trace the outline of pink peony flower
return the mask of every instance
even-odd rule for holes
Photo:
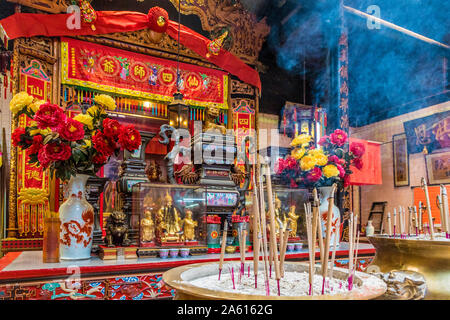
[[[345,175],[344,178],[344,182],[343,186],[346,187],[350,185],[350,177],[349,175]]]
[[[329,156],[328,159],[330,163],[334,163],[338,164],[340,163],[340,159],[335,155],[331,155],[333,156]]]
[[[330,139],[332,143],[338,146],[343,146],[347,141],[347,135],[343,130],[337,129],[330,135]]]
[[[350,145],[350,150],[356,158],[361,158],[365,152],[365,148],[364,144],[356,142],[355,142]]]
[[[339,164],[336,164],[336,166],[339,171],[339,177],[342,178],[344,177],[346,172],[345,173],[345,169]]]
[[[286,166],[285,161],[283,158],[279,158],[275,166],[275,171],[277,174],[281,174],[284,170]]]
[[[306,177],[310,182],[317,182],[322,176],[322,172],[320,168],[318,167],[314,167],[314,168],[310,170]]]
[[[329,138],[326,134],[325,136],[322,136],[319,141],[318,143],[320,146],[324,146],[329,144],[328,139]]]
[[[363,160],[362,162],[361,158],[357,158],[353,160],[353,165],[359,170],[361,170],[363,167]]]

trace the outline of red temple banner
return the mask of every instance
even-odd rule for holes
[[[61,42],[62,54],[62,83],[79,86],[101,91],[159,101],[172,101],[177,88],[176,84],[177,76],[177,62],[95,44],[63,37]],[[201,67],[183,63],[179,63],[180,75],[180,90],[183,94],[185,102],[190,105],[201,106],[215,106],[221,108],[227,108],[228,84],[228,74],[223,71]]]
[[[365,148],[365,152],[363,156],[362,155],[363,168],[360,170],[353,166],[350,167],[353,173],[350,176],[350,185],[371,185],[382,184],[381,157],[380,143],[353,138],[349,139],[351,145],[352,142],[356,142],[364,144]]]
[[[43,233],[44,220],[44,213],[48,208],[48,191],[49,186],[48,175],[39,167],[34,164],[28,164],[29,157],[28,150],[23,150],[18,147],[17,156],[17,212],[18,238],[42,237]],[[38,61],[33,60],[26,68],[21,69],[20,78],[20,84],[21,90],[26,92],[36,98],[46,101],[50,101],[51,97],[51,85],[50,78],[46,75]],[[24,114],[19,119],[19,126],[24,128],[31,126],[33,121]]]

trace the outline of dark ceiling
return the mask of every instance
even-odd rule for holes
[[[349,48],[349,88],[350,126],[361,126],[425,107],[430,105],[449,100],[448,75],[448,65],[449,51],[416,39],[385,27],[370,29],[366,20],[346,12],[344,16],[348,30]],[[334,109],[327,96],[328,83],[327,70],[329,56],[336,53],[331,48],[330,26],[335,29],[336,10],[332,5],[338,1],[330,0],[240,0],[243,5],[260,19],[266,16],[271,32],[260,53],[259,60],[267,69],[261,74],[262,86],[261,111],[278,115],[286,101],[320,105]],[[381,18],[420,34],[449,45],[450,41],[449,33],[450,21],[447,16],[450,11],[450,1],[432,0],[345,0],[344,5],[366,12],[373,6],[377,6]],[[96,10],[130,10],[144,12],[154,6],[161,6],[167,10],[171,19],[175,20],[179,17],[176,8],[167,0],[93,0],[92,4]],[[202,30],[199,18],[194,15],[181,15],[181,22],[196,31],[208,37],[211,36]],[[13,13],[13,6],[3,0],[0,4],[0,16],[4,17]],[[222,0],[232,3],[239,0]]]

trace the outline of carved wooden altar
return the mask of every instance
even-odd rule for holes
[[[247,11],[240,5],[234,5],[226,1],[202,0],[181,0],[181,14],[196,14],[201,20],[203,30],[209,32],[211,40],[226,31],[230,32],[225,40],[224,47],[248,64],[258,66],[258,55],[264,41],[270,30],[265,21],[257,21],[255,16]],[[40,250],[42,246],[42,210],[48,208],[48,196],[51,192],[48,188],[48,175],[44,173],[29,173],[30,177],[34,174],[43,181],[42,185],[34,190],[40,200],[34,202],[27,198],[18,186],[27,173],[22,166],[24,158],[15,148],[11,148],[10,193],[9,197],[10,207],[8,219],[7,238],[2,240],[2,251]],[[33,66],[38,68],[45,85],[45,100],[68,107],[66,94],[75,91],[70,87],[61,83],[61,38],[34,37],[14,39],[13,66],[13,93],[27,90],[26,81],[21,80],[24,76],[23,71]],[[169,60],[176,60],[178,49],[177,42],[165,34],[161,38],[154,37],[146,30],[132,32],[117,33],[98,36],[78,36],[76,39]],[[237,128],[233,121],[240,115],[233,115],[233,110],[243,110],[249,120],[245,126],[256,129],[255,122],[260,92],[253,86],[246,84],[234,77],[229,75],[227,95],[227,124],[228,128]],[[54,13],[65,13],[68,6],[73,3],[69,0],[54,1],[44,0],[7,0],[19,5],[31,8],[36,12]],[[180,62],[213,69],[220,69],[197,54],[181,45],[180,50]],[[167,117],[159,117],[154,126],[158,128]],[[12,131],[19,125],[27,125],[24,121],[11,124]],[[178,9],[178,0],[169,0]]]

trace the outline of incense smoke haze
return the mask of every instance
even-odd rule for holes
[[[349,56],[349,88],[350,126],[359,126],[419,109],[431,105],[449,100],[448,81],[448,68],[444,69],[444,57],[450,58],[450,50],[435,46],[390,29],[382,25],[370,28],[367,19],[356,16],[344,10],[344,19],[348,32]],[[277,65],[294,73],[301,74],[305,71],[309,77],[315,78],[313,92],[314,102],[333,110],[337,105],[329,101],[330,81],[336,77],[336,71],[325,66],[332,64],[337,51],[328,51],[336,45],[338,31],[339,11],[337,5],[338,1],[313,0],[305,1],[297,1],[301,8],[286,22],[273,26],[268,40],[270,45],[277,53]],[[344,5],[373,15],[371,8],[379,9],[379,18],[384,20],[450,46],[450,20],[448,16],[450,9],[450,1],[432,0],[427,1],[415,0],[345,0]],[[304,60],[306,60],[306,69],[304,70]]]

